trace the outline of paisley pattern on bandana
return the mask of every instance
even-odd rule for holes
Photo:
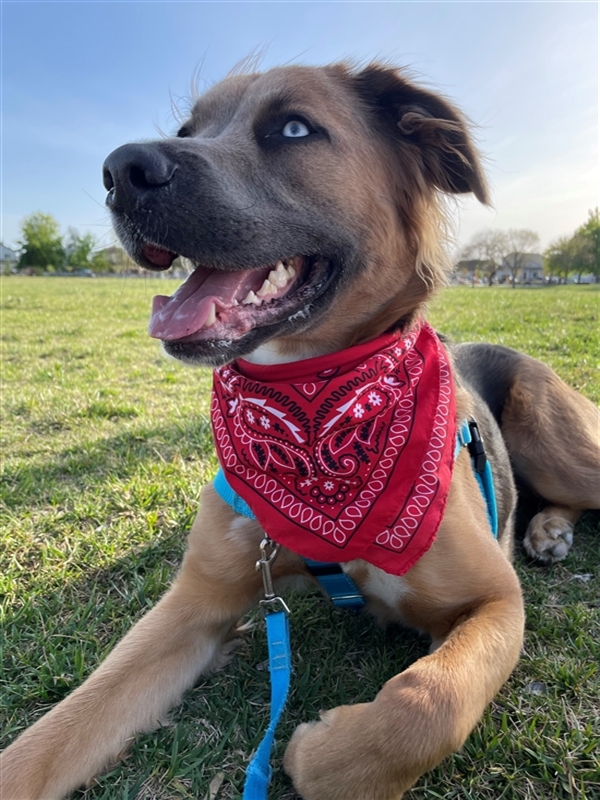
[[[453,380],[447,354],[431,327],[425,323],[405,334],[386,334],[373,341],[331,355],[277,366],[258,366],[242,360],[215,370],[212,403],[212,421],[218,456],[228,482],[247,503],[271,538],[305,557],[322,561],[346,562],[360,557],[392,574],[403,575],[432,544],[440,524],[447,499],[454,460],[456,421]]]

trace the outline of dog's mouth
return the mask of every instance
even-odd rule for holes
[[[192,273],[171,297],[161,295],[154,297],[149,332],[152,337],[171,343],[184,343],[217,341],[234,343],[254,329],[309,316],[311,302],[327,288],[332,271],[331,259],[320,256],[295,255],[283,258],[262,267],[243,270],[214,269],[198,264]],[[172,252],[148,244],[143,250],[143,257],[157,268],[166,269],[176,256]]]

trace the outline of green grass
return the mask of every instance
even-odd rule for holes
[[[10,278],[4,280],[2,307],[3,371],[3,465],[0,585],[4,637],[0,721],[4,745],[83,680],[138,617],[157,601],[178,566],[202,484],[216,472],[208,415],[210,372],[186,368],[166,359],[145,332],[151,295],[174,290],[173,282],[153,280]],[[522,661],[460,752],[423,778],[410,794],[411,800],[442,798],[497,800],[600,797],[600,563],[597,515],[588,514],[578,526],[574,548],[564,563],[542,570],[516,555],[527,603],[527,636]],[[225,775],[217,798],[238,798],[248,757],[259,740],[268,714],[268,677],[262,668],[267,649],[260,624],[251,634],[234,663],[189,692],[166,726],[139,739],[124,763],[77,797],[87,800],[204,798],[215,775]],[[427,640],[408,631],[381,631],[367,618],[357,618],[332,610],[320,598],[291,597],[295,681],[290,705],[278,737],[272,798],[296,797],[280,766],[285,742],[298,722],[314,718],[319,708],[372,699],[383,682],[427,650]],[[440,295],[429,314],[438,328],[460,340],[491,340],[517,347],[545,360],[576,388],[597,402],[598,292],[593,286],[540,289],[452,288]]]

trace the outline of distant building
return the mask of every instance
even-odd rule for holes
[[[502,263],[496,275],[498,282],[510,281],[512,276],[511,267],[515,269],[515,278],[516,282],[521,284],[542,283],[544,279],[543,276],[543,257],[541,254],[529,253],[511,253],[503,259]]]
[[[9,248],[0,243],[0,274],[8,274],[15,271],[19,259],[17,253]]]

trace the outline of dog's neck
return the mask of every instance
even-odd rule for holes
[[[245,360],[257,365],[270,366],[298,361],[325,355],[333,351],[329,348],[315,348],[308,345],[293,350],[287,350],[276,340],[272,340],[262,344],[249,354],[243,357]]]
[[[254,351],[243,357],[247,361],[256,365],[271,366],[305,360],[334,353],[356,344],[360,344],[375,338],[391,328],[386,318],[385,323],[368,325],[361,330],[359,336],[355,333],[343,337],[336,336],[332,337],[312,338],[301,340],[297,337],[271,340],[259,345]],[[413,315],[407,315],[403,321],[402,328],[408,328],[412,322]]]

